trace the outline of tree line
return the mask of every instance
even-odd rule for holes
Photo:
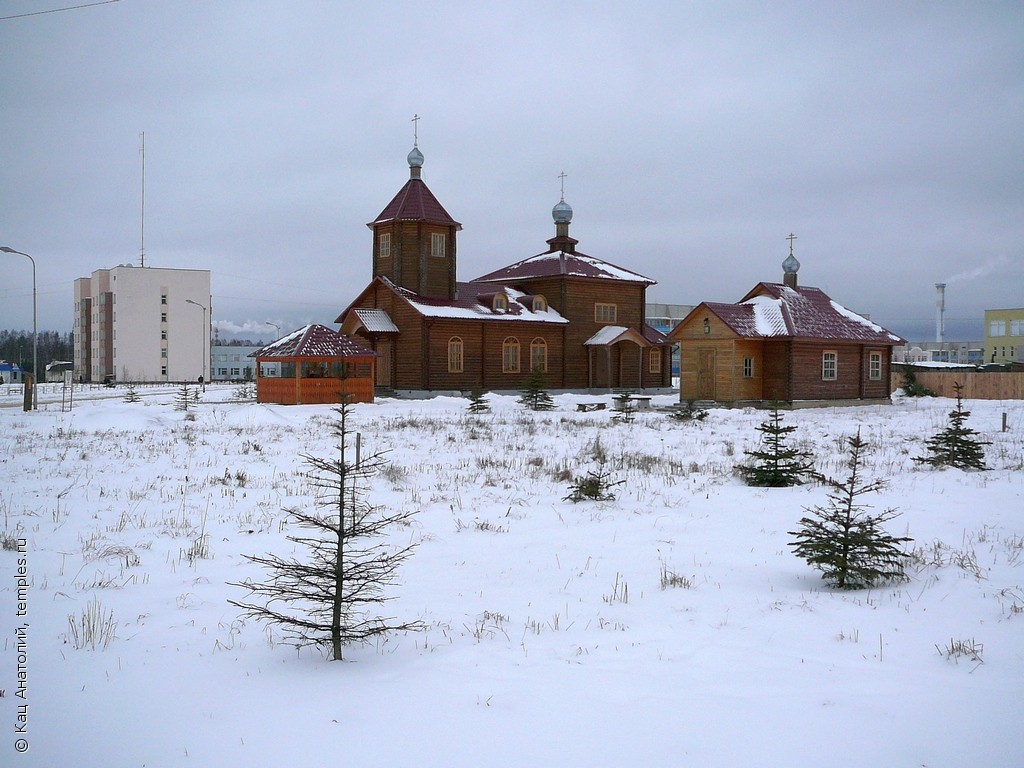
[[[17,364],[24,370],[33,372],[33,335],[31,331],[22,331],[0,330],[0,360]],[[40,331],[38,335],[37,350],[40,368],[45,372],[45,366],[53,361],[73,361],[73,337],[71,332],[62,333],[55,331]]]

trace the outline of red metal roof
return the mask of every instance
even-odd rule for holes
[[[474,282],[495,282],[510,283],[535,278],[568,276],[637,282],[653,285],[656,281],[634,272],[594,257],[578,252],[570,252],[555,250],[530,257],[477,278]]]
[[[696,308],[691,314],[709,311],[715,315],[739,336],[751,338],[796,338],[890,344],[905,344],[903,339],[834,301],[819,288],[802,286],[794,288],[776,283],[759,283],[737,304],[706,302]]]
[[[313,324],[302,327],[256,352],[255,357],[262,358],[324,357],[331,358],[374,357],[377,353],[359,341],[320,324]]]
[[[461,224],[452,218],[421,179],[411,178],[372,223],[368,223],[368,227],[394,220],[415,221],[424,221],[455,226],[461,230]]]

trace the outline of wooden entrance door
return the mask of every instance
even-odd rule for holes
[[[385,387],[389,388],[393,386],[392,353],[394,343],[390,340],[379,340],[376,345],[376,350],[378,354],[376,361],[376,378],[375,382],[376,386]]]
[[[698,349],[697,390],[698,400],[715,400],[715,368],[716,352],[714,348]]]

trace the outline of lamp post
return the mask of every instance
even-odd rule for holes
[[[208,356],[206,352],[206,346],[209,335],[207,323],[207,309],[204,305],[192,300],[186,299],[185,302],[196,306],[203,310],[203,334],[202,353],[203,357],[201,378],[202,380],[202,390],[205,394],[206,378],[206,369]]]
[[[277,338],[280,338],[280,326],[276,324],[269,321],[265,321],[265,325],[272,327],[274,327],[277,333]]]
[[[38,363],[37,342],[38,338],[37,329],[37,295],[36,272],[36,265],[33,257],[26,253],[21,252],[6,246],[0,246],[0,252],[25,256],[29,259],[32,265],[33,294],[33,381],[32,404],[33,409],[38,409]]]

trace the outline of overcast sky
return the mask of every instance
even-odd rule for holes
[[[463,228],[458,238],[459,280],[467,280],[546,249],[562,170],[579,250],[650,276],[649,302],[738,301],[758,280],[778,281],[792,231],[801,280],[912,340],[935,338],[935,282],[947,281],[947,335],[981,339],[983,309],[1024,306],[1024,2],[647,2],[388,3],[231,0],[122,0],[97,7],[0,20],[0,244],[33,254],[38,265],[39,329],[71,330],[74,277],[139,259],[141,234],[140,133],[146,132],[145,252],[147,266],[211,269],[215,321],[248,337],[274,337],[265,320],[290,328],[334,319],[370,279],[371,222],[406,181],[416,113],[425,182]],[[31,328],[31,270],[25,258],[0,254],[0,328]],[[84,2],[1,0],[0,17]]]

